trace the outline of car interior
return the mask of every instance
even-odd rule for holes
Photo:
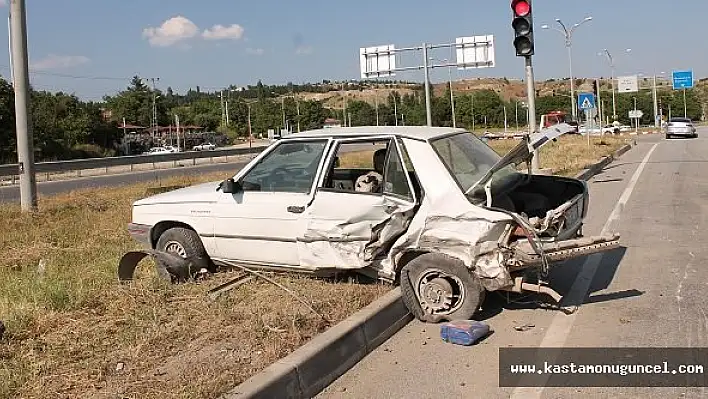
[[[368,193],[379,194],[385,192],[389,194],[394,194],[410,198],[410,192],[401,161],[397,151],[389,151],[394,148],[389,141],[378,141],[376,142],[356,143],[345,143],[339,145],[326,173],[322,189],[330,191],[357,193]],[[412,169],[412,165],[408,164],[407,169],[416,195],[419,199],[422,193],[415,173]],[[382,181],[375,184],[372,180],[366,178],[377,174],[383,177]],[[364,147],[371,144],[370,150]]]

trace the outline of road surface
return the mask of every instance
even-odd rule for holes
[[[139,171],[128,173],[114,174],[72,179],[36,183],[39,196],[49,196],[74,190],[95,187],[109,187],[164,179],[176,176],[215,173],[213,172],[236,173],[245,165],[247,161],[234,161],[236,162],[221,163],[164,169],[158,169],[146,171]],[[20,202],[19,185],[12,186],[0,187],[0,203],[7,202]]]
[[[318,398],[571,398],[575,397],[670,398],[691,398],[708,397],[708,392],[701,388],[499,388],[498,349],[504,347],[708,347],[708,312],[705,308],[708,285],[708,270],[705,266],[708,250],[703,243],[708,222],[708,128],[699,128],[699,139],[664,139],[662,135],[640,136],[638,145],[591,180],[589,215],[585,229],[586,236],[596,234],[603,230],[620,232],[622,249],[568,263],[552,272],[552,283],[556,289],[570,298],[577,296],[583,303],[579,311],[569,316],[553,310],[539,309],[531,297],[520,303],[509,304],[499,295],[490,295],[479,318],[490,324],[494,333],[478,345],[467,347],[443,343],[439,337],[439,326],[413,321],[321,393]],[[514,329],[525,325],[534,325],[523,332]],[[583,281],[589,282],[589,293],[585,295]]]

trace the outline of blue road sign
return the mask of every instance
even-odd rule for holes
[[[584,110],[590,110],[595,108],[595,98],[593,93],[579,93],[578,96],[578,105],[579,109]]]
[[[683,71],[673,71],[672,74],[673,85],[673,89],[677,90],[678,89],[689,89],[693,87],[693,74],[692,70],[685,70]]]

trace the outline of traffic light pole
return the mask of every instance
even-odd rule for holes
[[[25,0],[11,0],[10,5],[10,13],[12,61],[12,69],[14,81],[17,148],[20,182],[20,199],[22,211],[33,211],[37,209],[37,192],[34,159],[33,134],[29,104],[30,99],[29,95],[30,85],[28,67],[27,34]]]
[[[525,56],[525,67],[527,86],[527,94],[529,121],[529,136],[537,131],[536,119],[535,94],[535,84],[532,61],[532,56]],[[532,170],[537,171],[540,169],[539,154],[538,150],[535,150],[532,160]]]

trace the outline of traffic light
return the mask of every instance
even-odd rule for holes
[[[512,0],[511,5],[513,16],[512,26],[515,33],[514,46],[516,51],[516,55],[525,57],[534,55],[533,30],[533,24],[531,4],[531,0]]]

